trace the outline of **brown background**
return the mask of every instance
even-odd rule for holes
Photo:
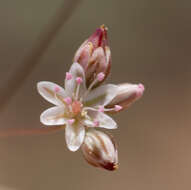
[[[120,169],[115,172],[109,172],[91,167],[83,159],[80,151],[74,153],[67,151],[63,132],[48,135],[4,138],[0,140],[0,190],[50,190],[54,189],[79,190],[114,190],[118,189],[145,190],[187,190],[191,189],[191,125],[191,105],[190,65],[191,59],[191,2],[185,0],[181,1],[175,0],[158,1],[148,0],[98,0],[94,1],[84,0],[64,26],[34,71],[25,82],[24,85],[14,97],[1,115],[1,129],[12,128],[37,128],[41,127],[39,120],[40,113],[51,105],[42,99],[36,92],[36,82],[40,80],[48,80],[63,84],[65,73],[70,67],[73,55],[78,46],[100,25],[104,23],[108,26],[110,43],[112,50],[112,74],[108,80],[113,83],[128,82],[136,83],[141,82],[145,84],[146,90],[143,98],[128,110],[115,116],[120,128],[110,132],[114,135],[119,146]],[[22,0],[1,0],[0,7],[0,74],[1,78],[0,83],[1,89],[29,51],[42,30],[49,22],[63,2],[62,0],[40,0],[36,1]]]

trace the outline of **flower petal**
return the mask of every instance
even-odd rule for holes
[[[96,88],[91,91],[85,99],[84,102],[85,100],[85,105],[88,106],[95,106],[100,105],[104,106],[111,102],[114,97],[116,96],[117,92],[117,86],[112,84],[107,84],[109,85],[103,85]]]
[[[41,96],[49,102],[55,105],[59,105],[63,104],[63,100],[66,96],[65,90],[63,88],[56,84],[52,82],[44,81],[42,81],[37,83],[37,89]]]
[[[117,128],[117,124],[111,117],[104,113],[96,111],[90,110],[88,110],[88,114],[89,118],[88,118],[83,121],[84,125],[86,125],[88,127],[95,127],[95,122],[93,121],[98,121],[99,123],[98,127],[109,129],[115,129]]]
[[[82,78],[82,82],[80,86],[79,93],[80,98],[85,91],[86,91],[86,87],[85,82],[86,84],[84,71],[81,65],[77,63],[73,63],[69,71],[69,72],[72,76],[72,79],[70,80],[65,80],[65,89],[68,95],[68,96],[72,97],[71,96],[76,93],[77,86],[76,79],[77,77],[81,77]]]
[[[41,122],[46,125],[62,125],[66,124],[65,111],[65,107],[63,106],[54,106],[56,107],[52,107],[46,110],[41,114],[40,119]]]
[[[65,130],[65,135],[67,147],[68,147],[70,151],[77,151],[83,142],[85,135],[85,130],[84,126],[80,125],[82,124],[77,124],[75,123],[71,125],[67,124]]]

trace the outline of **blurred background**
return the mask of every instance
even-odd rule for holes
[[[191,173],[191,103],[190,99],[191,93],[191,87],[190,83],[191,77],[191,2],[185,0],[181,1],[175,0],[158,1],[148,0],[99,0],[93,1],[83,0],[68,19],[34,70],[28,77],[21,89],[16,93],[6,106],[0,117],[1,121],[0,129],[16,128],[37,129],[43,126],[39,123],[39,116],[42,111],[51,106],[36,93],[36,81],[45,80],[53,81],[59,84],[64,84],[65,73],[70,67],[74,53],[81,43],[101,24],[105,24],[109,29],[109,40],[112,51],[112,73],[108,81],[114,83],[128,82],[135,83],[142,82],[145,86],[146,90],[142,98],[126,111],[115,115],[119,128],[109,132],[113,134],[118,143],[120,164],[118,171],[110,172],[89,166],[84,160],[80,151],[73,153],[66,149],[64,131],[53,134],[32,136],[0,138],[0,190],[50,190],[54,189],[79,190],[106,190],[126,189],[137,190],[191,190]],[[36,1],[24,0],[1,0],[0,13],[0,77],[0,89],[9,88],[7,82],[37,41],[39,35],[50,22],[67,0],[40,0]]]

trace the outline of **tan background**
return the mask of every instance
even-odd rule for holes
[[[65,145],[64,133],[39,136],[15,137],[0,139],[0,190],[59,190],[63,189],[70,190],[106,190],[126,189],[137,190],[191,190],[191,125],[191,99],[190,71],[191,53],[191,2],[185,0],[181,1],[175,0],[158,1],[148,0],[98,0],[94,1],[84,0],[63,28],[48,50],[38,66],[25,82],[23,86],[10,102],[3,114],[1,114],[1,128],[37,128],[41,127],[39,120],[40,113],[51,105],[44,101],[36,92],[36,82],[40,80],[49,80],[63,84],[65,73],[69,68],[73,54],[82,41],[86,38],[100,25],[104,23],[109,27],[109,36],[113,59],[112,72],[109,81],[114,83],[127,82],[137,83],[141,82],[145,84],[146,90],[143,98],[128,110],[115,116],[120,128],[111,132],[115,137],[119,147],[120,169],[115,172],[109,172],[91,167],[83,160],[80,150],[76,153],[69,152]],[[0,62],[1,66],[0,73],[0,89],[4,85],[28,52],[29,52],[37,37],[62,4],[62,0],[40,0],[36,1],[22,0],[0,0]]]

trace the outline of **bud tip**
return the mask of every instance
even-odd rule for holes
[[[138,88],[137,95],[140,96],[142,95],[145,89],[144,85],[140,83],[139,85],[138,83]]]
[[[103,23],[100,27],[100,29],[107,31],[108,29]]]

